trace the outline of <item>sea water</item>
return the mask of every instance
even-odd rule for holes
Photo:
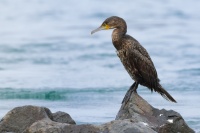
[[[200,1],[196,0],[192,0],[188,1],[184,0],[153,0],[149,1],[135,0],[120,1],[122,0],[109,1],[103,0],[99,1],[95,0],[33,0],[1,0],[0,3],[0,105],[0,119],[10,110],[17,106],[30,105],[44,106],[50,108],[51,112],[62,111],[69,113],[78,124],[84,123],[99,124],[114,120],[126,92],[133,82],[121,63],[117,56],[111,41],[111,36],[112,30],[98,32],[91,36],[90,32],[101,25],[101,24],[107,17],[115,15],[125,19],[128,26],[128,33],[138,40],[148,51],[153,61],[158,73],[161,83],[172,96],[176,99],[178,103],[172,103],[165,100],[157,93],[152,93],[145,87],[139,86],[138,93],[153,106],[160,109],[164,108],[168,110],[173,109],[181,114],[189,126],[196,131],[200,131],[200,89],[199,85],[200,81],[200,7],[199,9]]]

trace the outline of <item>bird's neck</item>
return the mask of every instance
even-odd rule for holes
[[[113,30],[112,36],[112,40],[114,47],[118,50],[120,50],[122,47],[122,40],[126,33],[126,27],[124,28],[117,28]]]

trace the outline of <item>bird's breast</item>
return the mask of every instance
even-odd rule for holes
[[[124,67],[129,74],[133,80],[137,81],[137,76],[136,78],[137,72],[137,70],[132,60],[134,59],[129,58],[129,54],[128,51],[123,49],[124,50],[120,50],[116,51],[116,52],[122,63]]]

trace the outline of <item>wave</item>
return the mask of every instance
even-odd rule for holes
[[[76,95],[88,95],[96,93],[97,94],[103,94],[115,92],[122,91],[126,90],[123,88],[87,88],[83,89],[69,88],[56,88],[52,89],[48,88],[38,89],[33,89],[29,88],[23,89],[5,88],[0,88],[0,99],[27,99],[44,100],[54,100],[52,101],[59,100],[66,100],[71,97]]]

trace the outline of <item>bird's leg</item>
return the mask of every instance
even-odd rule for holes
[[[135,91],[133,92],[137,93],[137,89],[139,84],[139,82],[134,82],[137,84],[134,85],[132,89],[134,90],[131,92]],[[131,87],[132,87],[132,86],[131,85]]]
[[[134,82],[129,89],[126,94],[122,102],[122,104],[125,103],[124,107],[130,99],[131,96],[133,92],[137,93],[137,91],[136,91],[138,87],[139,83],[140,82]]]
[[[134,87],[136,84],[136,82],[134,82],[126,93],[126,94],[122,102],[123,104],[124,102],[127,103],[134,89],[132,89],[136,87]]]

